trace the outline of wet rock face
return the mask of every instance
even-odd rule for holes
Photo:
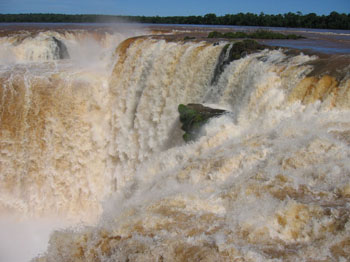
[[[61,41],[54,37],[52,37],[52,38],[56,45],[55,54],[55,56],[59,58],[60,59],[69,59],[70,57],[70,56],[67,49],[66,45]]]
[[[180,121],[182,125],[181,129],[186,133],[183,135],[183,139],[187,142],[195,139],[198,135],[200,128],[210,120],[211,118],[220,116],[228,111],[219,109],[215,109],[208,107],[206,107],[200,104],[191,104],[185,105],[181,104],[177,107],[180,115]]]
[[[211,83],[212,85],[217,83],[218,79],[225,69],[227,65],[231,63],[232,61],[237,60],[246,56],[253,53],[258,52],[264,49],[271,49],[273,48],[260,44],[254,40],[246,39],[248,40],[239,41],[232,44],[228,44],[223,48],[218,60]]]

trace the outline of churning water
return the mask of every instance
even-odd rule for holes
[[[348,261],[350,256],[350,66],[314,74],[319,57],[302,54],[292,54],[284,50],[263,50],[227,64],[221,74],[215,76],[215,70],[225,43],[170,41],[150,36],[131,37],[145,33],[105,33],[80,30],[50,31],[39,32],[21,31],[0,38],[0,209],[1,215],[0,260],[48,262],[107,261]],[[201,129],[201,136],[195,141],[186,144],[182,138],[177,107],[187,103],[199,103],[215,108],[226,109],[228,113],[212,120]],[[59,229],[51,234],[47,248],[48,235],[54,227]]]

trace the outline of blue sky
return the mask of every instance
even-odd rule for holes
[[[328,14],[332,11],[336,11],[340,13],[350,13],[350,0],[238,0],[174,0],[170,1],[154,0],[57,0],[0,0],[0,13],[55,13],[78,14],[98,14],[141,15],[150,16],[157,15],[161,16],[190,15],[203,15],[209,13],[214,13],[218,15],[231,14],[242,12],[244,13],[248,12],[257,13],[263,12],[267,14],[274,14],[300,11],[305,14],[313,12],[319,14]]]

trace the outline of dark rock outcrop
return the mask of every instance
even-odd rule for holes
[[[56,45],[55,52],[55,57],[58,57],[60,59],[69,59],[70,57],[68,50],[65,44],[61,41],[54,37],[52,37],[52,38]]]
[[[214,71],[214,75],[211,81],[211,85],[216,84],[220,76],[223,72],[226,66],[232,62],[232,61],[237,60],[248,55],[268,48],[271,49],[271,47],[266,46],[259,43],[253,40],[246,40],[240,41],[232,44],[228,44],[224,46],[219,57],[216,67]]]
[[[183,139],[187,142],[195,139],[198,135],[200,128],[209,121],[210,118],[217,117],[222,115],[226,113],[227,111],[219,109],[215,109],[208,107],[206,107],[200,104],[191,104],[185,105],[181,104],[177,107],[180,115],[180,121],[182,125],[181,129],[186,132],[183,136]]]

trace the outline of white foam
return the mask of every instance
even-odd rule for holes
[[[101,60],[107,70],[78,64],[89,64],[88,60],[73,56],[68,62],[48,63],[52,68],[23,65],[17,65],[5,82],[6,98],[16,102],[18,92],[23,92],[24,98],[13,117],[24,121],[23,136],[18,140],[11,137],[10,131],[4,133],[2,153],[4,163],[11,164],[20,159],[18,166],[7,166],[0,203],[2,208],[29,217],[47,216],[58,213],[65,217],[92,224],[99,219],[99,226],[76,228],[55,232],[52,236],[47,251],[39,261],[64,261],[73,257],[78,261],[93,261],[97,257],[102,261],[120,261],[129,259],[154,261],[161,258],[197,259],[204,254],[214,262],[224,255],[254,261],[278,261],[284,258],[272,258],[282,253],[295,261],[307,257],[324,261],[331,256],[333,244],[343,240],[350,228],[339,215],[348,212],[345,197],[350,187],[349,144],[345,133],[349,130],[349,111],[345,108],[330,108],[319,102],[308,105],[288,100],[289,94],[311,69],[307,62],[317,59],[302,54],[294,57],[286,56],[281,50],[263,51],[232,62],[227,66],[215,85],[211,85],[214,69],[223,46],[204,43],[182,43],[146,38],[127,40],[128,48],[119,48],[116,54]],[[229,110],[228,114],[210,121],[201,131],[201,137],[196,141],[187,144],[182,140],[177,108],[180,104],[199,103]],[[51,225],[37,228],[35,220],[31,230],[32,222],[24,222],[21,230],[27,235],[38,235],[39,239],[28,245],[28,256],[41,251]],[[45,105],[45,113],[41,117],[38,105]],[[97,49],[93,41],[86,44],[93,49]],[[339,232],[331,233],[333,227],[341,228]],[[96,50],[91,57],[98,57],[101,53]],[[10,108],[7,103],[2,102],[2,108]],[[45,123],[43,135],[42,129],[38,123]],[[8,179],[14,173],[15,183]],[[72,51],[74,43],[66,43]],[[25,147],[10,147],[22,143]],[[7,252],[8,259],[16,259]],[[28,171],[37,167],[37,173]],[[4,79],[9,73],[3,72]]]

